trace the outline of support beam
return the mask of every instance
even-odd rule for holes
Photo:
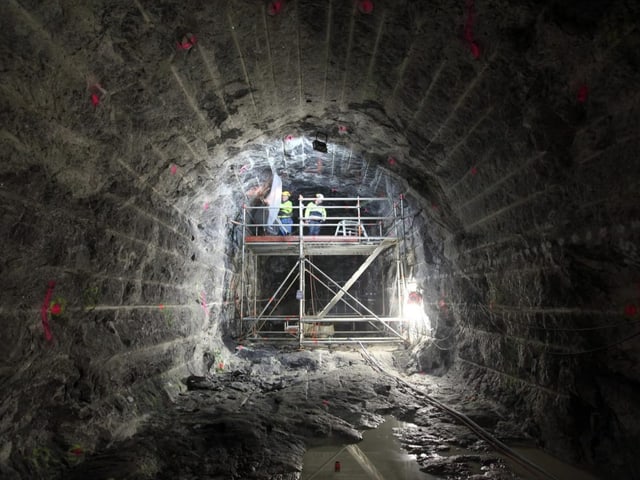
[[[318,318],[324,318],[329,311],[335,306],[349,289],[359,278],[386,247],[380,244],[369,256],[345,284],[334,296],[324,308],[317,315]]]

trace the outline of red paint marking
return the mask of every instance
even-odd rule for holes
[[[638,310],[635,304],[630,304],[626,306],[625,307],[624,311],[625,315],[630,317],[636,315],[638,311]]]
[[[100,98],[98,94],[94,93],[92,94],[91,95],[91,101],[93,106],[96,107],[100,104]]]
[[[244,173],[248,170],[249,166],[248,163],[247,165],[242,166],[239,171],[240,174]]]
[[[177,48],[180,50],[187,51],[189,50],[196,45],[197,41],[198,41],[196,36],[190,33],[186,33],[183,37],[181,41],[177,42],[176,43]]]
[[[348,133],[348,127],[344,125],[340,125],[338,128],[340,133],[345,134],[343,133]]]
[[[160,310],[163,310],[164,309],[164,305],[162,304],[160,304],[159,307]]]
[[[478,44],[474,39],[473,29],[475,21],[475,9],[474,0],[467,0],[465,5],[466,15],[466,19],[464,29],[464,39],[467,43],[471,53],[474,58],[477,59],[480,57],[480,48]]]
[[[478,59],[480,56],[480,49],[479,45],[475,42],[471,42],[469,46],[471,53],[474,58],[474,59]]]
[[[294,137],[291,135],[287,135],[285,138],[286,141],[290,141],[293,140]]]
[[[62,310],[61,304],[55,303],[51,305],[50,309],[50,313],[53,315],[57,315],[61,314]]]
[[[172,165],[170,168],[170,171],[172,175],[175,175],[177,171],[177,167],[176,165]]]
[[[283,3],[285,3],[281,0],[273,0],[268,4],[267,9],[267,13],[272,16],[276,15],[280,13],[283,7]]]
[[[205,202],[203,206],[203,208],[205,211],[208,210],[209,206],[209,202]]]
[[[205,314],[205,318],[208,319],[209,316],[208,307],[206,300],[206,295],[204,291],[202,291],[200,295],[201,305]]]
[[[323,405],[328,406],[330,402],[328,400],[324,399],[323,398],[322,403]]]
[[[395,166],[397,162],[395,158],[394,157],[390,157],[388,158],[388,162],[391,166]]]
[[[219,362],[218,367],[218,368],[222,370],[223,368],[224,370],[224,362]]]
[[[472,175],[476,175],[478,172],[477,168],[475,166],[471,168],[470,172]]]
[[[370,0],[359,0],[358,3],[358,10],[363,14],[371,14],[373,10],[374,6],[372,1]]]
[[[55,285],[55,281],[50,281],[48,284],[48,288],[41,309],[41,318],[46,340],[50,342],[53,338],[49,323],[48,314],[48,309],[51,301],[51,297],[56,284]]]
[[[584,85],[581,85],[577,93],[577,100],[579,103],[583,103],[587,100],[589,92],[588,86],[583,84]]]

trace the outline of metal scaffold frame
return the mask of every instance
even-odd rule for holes
[[[301,346],[312,345],[363,343],[407,343],[407,329],[403,314],[405,290],[404,268],[402,257],[404,250],[403,197],[396,201],[389,198],[346,197],[325,199],[327,216],[322,226],[323,235],[309,235],[304,220],[305,199],[301,198],[297,208],[298,222],[292,224],[292,233],[288,235],[277,235],[280,227],[267,224],[264,219],[269,206],[243,206],[242,220],[241,271],[239,317],[241,336],[249,341],[295,343]],[[383,307],[376,312],[350,291],[377,258],[382,258],[390,264],[395,263],[395,281],[388,300],[384,294],[384,287],[380,286]],[[261,292],[259,280],[259,257],[296,257],[295,263],[274,291],[262,300],[257,297]],[[355,272],[345,281],[337,281],[321,269],[315,257],[346,256],[363,259]],[[324,288],[332,296],[318,312],[307,313],[308,290],[316,284]],[[297,281],[297,308],[283,313],[283,301],[291,292]],[[343,307],[348,313],[336,314],[335,309]]]

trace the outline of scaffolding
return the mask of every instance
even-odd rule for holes
[[[287,234],[281,225],[268,225],[265,220],[269,206],[243,206],[242,218],[241,267],[239,318],[241,336],[248,341],[263,342],[296,343],[302,346],[361,343],[407,343],[408,328],[402,314],[405,301],[404,255],[405,247],[403,217],[404,208],[402,196],[397,202],[390,198],[345,197],[341,198],[325,198],[323,206],[328,211],[319,235],[309,235],[304,220],[305,199],[301,199],[294,211],[291,233]],[[261,261],[264,268],[265,261],[287,263],[281,273],[285,276],[278,285],[267,286],[261,279]],[[332,269],[321,265],[328,256],[342,257],[333,261],[333,271],[340,260],[359,267],[347,278],[336,278],[325,271]],[[382,278],[376,281],[363,282],[363,277],[377,259],[378,272],[387,268],[395,277],[392,287],[387,289]],[[319,286],[327,296],[315,298]],[[361,290],[365,282],[365,293]]]

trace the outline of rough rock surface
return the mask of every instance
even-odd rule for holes
[[[207,375],[212,355],[225,362],[233,354],[223,346],[223,335],[234,333],[240,282],[238,221],[244,204],[256,200],[276,171],[293,193],[406,197],[406,268],[421,286],[435,336],[416,350],[411,369],[456,375],[458,388],[493,397],[521,417],[527,431],[544,449],[618,478],[640,477],[639,381],[640,225],[638,138],[640,67],[640,3],[629,1],[375,0],[372,12],[358,2],[299,0],[276,2],[229,0],[178,2],[174,0],[8,0],[0,2],[0,273],[0,469],[15,469],[27,464],[41,465],[127,440],[149,418],[176,402],[182,377]],[[319,131],[328,133],[330,152],[322,156],[310,146]],[[189,32],[198,38],[193,48],[178,47]]]
[[[302,469],[302,458],[306,449],[316,445],[356,443],[362,439],[361,430],[377,427],[384,420],[383,416],[392,414],[415,423],[415,427],[398,433],[409,452],[417,455],[425,472],[447,476],[469,476],[480,465],[486,466],[483,477],[496,480],[517,478],[502,460],[471,432],[433,408],[413,399],[411,394],[388,377],[382,376],[365,363],[358,352],[295,352],[283,354],[270,349],[255,349],[250,361],[234,358],[227,371],[184,379],[185,388],[171,407],[157,412],[146,420],[137,433],[128,439],[97,446],[95,451],[66,452],[62,450],[52,451],[48,457],[42,453],[17,467],[17,471],[7,472],[8,478],[121,479],[263,478],[298,479]],[[484,405],[467,402],[468,415],[475,417],[473,409],[482,410],[475,420],[488,428],[495,426],[497,413]],[[431,378],[427,381],[452,403],[456,404],[445,381],[438,388]],[[444,453],[453,448],[465,448],[468,453],[461,455]]]

